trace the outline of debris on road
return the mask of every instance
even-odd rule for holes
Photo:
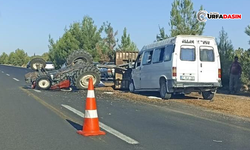
[[[105,94],[115,94],[112,92],[102,92]]]
[[[223,143],[222,142],[221,140],[213,140],[213,142],[219,143]]]
[[[158,97],[153,96],[148,96],[148,98],[153,99],[163,99]]]
[[[101,80],[98,86],[99,87],[105,87],[105,85]]]
[[[72,90],[71,86],[69,89],[59,89],[62,91],[68,92],[72,91]]]

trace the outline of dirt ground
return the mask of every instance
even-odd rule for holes
[[[104,94],[109,94],[113,96],[125,99],[136,101],[143,101],[153,103],[169,103],[174,102],[203,107],[208,109],[214,111],[220,112],[241,117],[246,117],[250,118],[250,93],[241,93],[240,95],[236,95],[220,94],[224,92],[221,92],[216,94],[213,100],[214,101],[203,100],[201,95],[197,93],[192,93],[183,97],[174,96],[174,97],[169,100],[163,100],[156,97],[160,97],[159,96],[156,92],[152,93],[148,92],[136,94],[117,90],[113,90],[112,85],[114,84],[110,83],[105,83],[105,87],[100,87],[96,88],[96,90],[102,92],[102,90]],[[149,98],[149,96],[153,96],[156,98]]]

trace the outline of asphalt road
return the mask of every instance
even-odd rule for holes
[[[103,136],[85,137],[79,135],[75,132],[82,127],[83,118],[82,113],[84,110],[86,95],[86,91],[63,92],[61,91],[42,91],[29,89],[24,82],[24,74],[31,71],[27,69],[0,65],[0,128],[0,150],[12,150],[16,149],[20,150],[35,149],[58,149],[62,150],[77,149],[91,149],[96,150],[100,149],[117,150],[129,149],[142,150],[180,150],[184,149],[193,150],[199,149],[206,150],[231,150],[250,150],[250,122],[233,117],[230,117],[198,109],[181,104],[177,105],[176,104],[168,105],[143,103],[115,98],[102,92],[96,90],[96,95],[99,119],[102,128],[107,134]]]

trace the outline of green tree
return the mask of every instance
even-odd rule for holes
[[[159,41],[163,40],[168,38],[168,36],[165,32],[165,31],[164,27],[160,27],[159,25],[159,31],[160,33],[156,35],[156,40]]]
[[[83,47],[79,47],[91,53],[95,59],[96,51],[96,44],[101,40],[101,36],[102,28],[98,29],[96,25],[94,25],[94,23],[93,19],[87,16],[83,18],[82,25],[82,39],[84,40],[80,41],[83,43]]]
[[[229,72],[231,64],[233,60],[234,55],[234,51],[233,46],[231,40],[228,39],[228,35],[225,31],[223,27],[222,29],[219,33],[219,38],[217,39],[216,40],[218,48],[218,49],[220,56],[221,65],[222,73],[222,84],[225,86],[227,86],[229,82]]]
[[[17,50],[14,51],[16,52],[11,52],[9,56],[8,63],[9,64],[11,64],[15,66],[21,66],[26,65],[29,60],[29,58],[27,54],[26,52],[25,54],[25,51],[21,49],[17,49]]]
[[[191,0],[174,0],[173,4],[172,2],[172,7],[170,20],[171,32],[171,36],[173,37],[179,35],[201,35],[203,32],[205,25],[205,23],[203,22],[199,22],[196,17],[196,14],[197,12],[193,10],[193,4]],[[204,10],[202,5],[201,5],[199,10]]]
[[[70,32],[66,31],[62,38],[58,38],[60,39],[54,43],[53,39],[50,38],[49,40],[50,44],[49,49],[49,58],[55,63],[57,68],[59,68],[61,65],[65,63],[66,59],[70,53],[74,50],[80,49],[79,48],[79,41],[76,40]]]
[[[16,60],[16,56],[15,52],[11,52],[9,55],[8,64],[16,65],[17,64]]]
[[[25,51],[21,49],[17,49],[15,52],[15,55],[16,59],[15,64],[12,64],[18,66],[22,66],[27,63],[27,60],[28,56],[26,52],[25,54]]]
[[[130,34],[127,34],[127,30],[128,29],[124,28],[122,37],[121,38],[121,42],[118,46],[118,50],[123,51],[138,51],[138,49],[135,43],[131,41],[130,36]]]
[[[225,31],[223,27],[222,26],[222,30],[219,33],[219,40],[217,40],[218,49],[221,56],[222,56],[231,60],[233,60],[233,46],[231,40],[228,39],[228,35]]]
[[[50,53],[47,52],[43,53],[41,57],[46,61],[50,60],[49,59],[49,54]]]
[[[117,44],[118,40],[116,37],[118,33],[118,31],[116,31],[114,32],[113,26],[112,28],[111,23],[107,22],[105,24],[104,22],[102,27],[104,31],[105,35],[102,39],[97,45],[97,50],[99,61],[104,62],[110,61],[114,60],[115,52],[115,48]]]
[[[248,25],[245,29],[245,33],[249,36],[250,36],[250,25]],[[250,45],[250,41],[249,39],[249,43]]]
[[[100,42],[102,38],[101,37],[101,33],[103,29],[102,27],[98,29],[98,27],[94,24],[94,20],[90,17],[89,16],[85,16],[83,19],[83,21],[81,23],[77,22],[72,24],[70,27],[69,31],[73,36],[79,43],[78,47],[81,49],[88,51],[93,56],[94,60],[98,59],[96,46],[98,42]]]
[[[85,16],[82,22],[76,22],[71,25],[70,25],[69,29],[65,29],[65,33],[63,35],[59,40],[55,41],[49,36],[49,58],[55,63],[57,67],[59,67],[63,64],[70,53],[75,50],[80,49],[88,51],[95,58],[97,55],[96,45],[101,39],[101,34],[102,28],[98,29],[96,25],[94,25],[94,23],[93,19],[87,16]]]
[[[250,84],[250,49],[249,49],[245,51],[242,51],[241,56],[240,55],[239,60],[241,64],[242,70],[242,74],[241,79],[242,83],[243,83],[249,86]]]
[[[250,64],[250,50],[246,51],[243,50],[245,49],[239,48],[238,49],[234,51],[234,55],[237,56],[238,56],[240,64],[241,64],[242,70],[242,74],[241,79],[242,83],[249,85],[250,85],[250,66],[249,68]]]
[[[4,51],[0,57],[0,64],[7,64],[8,62],[8,56]]]

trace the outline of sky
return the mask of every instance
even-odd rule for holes
[[[126,27],[129,34],[139,49],[141,49],[144,45],[151,44],[156,38],[156,36],[159,32],[159,26],[164,27],[168,35],[170,32],[170,25],[169,27],[170,18],[171,4],[174,0],[39,0],[0,0],[0,54],[3,52],[9,53],[16,50],[18,48],[25,50],[30,55],[38,54],[39,55],[45,52],[48,52],[48,44],[49,34],[55,40],[62,36],[66,27],[75,22],[80,22],[86,14],[94,19],[95,23],[99,28],[106,21],[110,22],[114,29],[118,31],[117,39],[121,37],[124,27]],[[194,10],[198,10],[202,4],[207,12],[218,12],[222,14],[242,14],[242,20],[207,20],[203,35],[208,36],[218,37],[220,32],[223,27],[227,33],[235,49],[239,47],[246,49],[250,49],[249,41],[250,37],[245,34],[245,29],[250,23],[250,8],[249,10],[250,0],[209,0],[192,0],[194,6]]]

